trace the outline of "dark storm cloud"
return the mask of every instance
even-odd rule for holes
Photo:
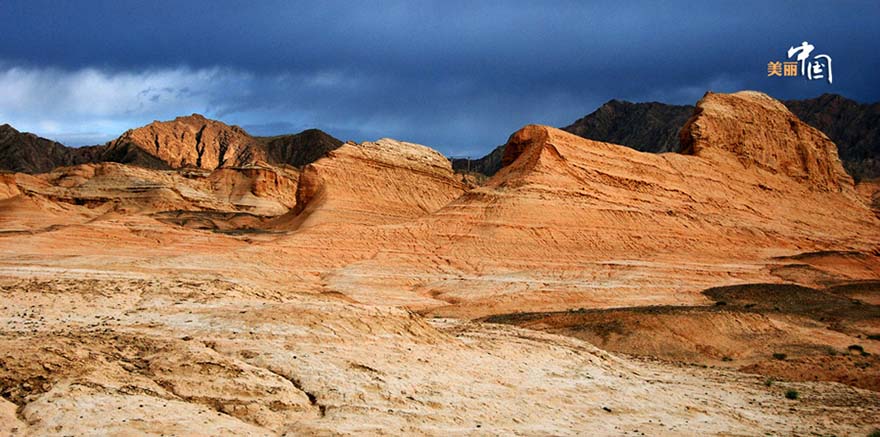
[[[880,5],[876,2],[730,2],[714,4],[687,2],[604,3],[560,2],[319,2],[310,5],[287,2],[76,2],[4,1],[0,3],[0,90],[20,100],[0,103],[0,116],[40,133],[83,140],[85,132],[99,131],[111,137],[118,129],[186,112],[204,112],[262,135],[317,126],[343,138],[362,140],[387,136],[427,144],[453,154],[477,154],[505,140],[507,135],[527,122],[566,125],[611,98],[692,103],[706,91],[761,90],[779,98],[803,98],[833,91],[863,101],[880,101],[880,86],[877,81]],[[784,60],[786,48],[806,40],[834,58],[834,85],[789,78],[766,78],[766,63],[771,60]],[[62,93],[68,108],[17,89]],[[77,109],[91,91],[107,101],[93,110]]]

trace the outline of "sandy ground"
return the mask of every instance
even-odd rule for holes
[[[231,280],[198,278],[90,279],[90,272],[79,278],[57,279],[34,272],[2,278],[0,317],[0,381],[4,430],[12,435],[274,435],[399,434],[540,435],[612,434],[647,435],[864,434],[880,424],[880,394],[835,383],[778,383],[765,387],[763,378],[723,370],[621,358],[576,339],[505,326],[444,319],[425,319],[400,308],[353,305],[333,296],[288,294],[240,285]],[[798,401],[783,397],[788,388],[800,392]]]

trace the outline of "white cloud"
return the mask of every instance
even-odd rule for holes
[[[466,74],[436,79],[351,69],[316,68],[312,70],[256,73],[240,69],[217,67],[203,68],[171,67],[142,70],[114,70],[94,67],[72,70],[44,67],[26,67],[0,62],[0,124],[9,123],[18,129],[75,146],[103,143],[134,127],[193,113],[247,127],[255,135],[273,135],[318,127],[342,139],[360,141],[388,137],[425,144],[447,153],[476,155],[504,142],[508,135],[528,123],[567,124],[593,109],[602,99],[585,91],[574,94],[557,88],[532,89],[525,87],[505,94]],[[696,89],[669,90],[665,97],[695,94]]]
[[[0,108],[0,123],[9,123],[19,130],[32,132],[73,145],[93,144],[114,138],[127,129],[147,123],[155,119],[167,119],[196,112],[208,115],[235,113],[238,102],[253,99],[254,90],[266,83],[279,82],[256,77],[248,72],[223,68],[208,68],[202,69],[178,68],[151,69],[139,72],[106,70],[89,68],[72,71],[49,68],[4,67],[0,64],[0,94],[2,101]],[[324,83],[327,73],[322,73],[313,80]],[[294,78],[295,83],[305,83]]]
[[[424,109],[446,98],[458,102],[471,91],[470,87],[444,81],[418,89],[432,98],[407,99],[396,82],[382,74],[371,76],[359,71],[324,69],[310,71],[255,74],[238,69],[216,67],[199,69],[183,67],[150,69],[139,71],[87,68],[76,70],[24,67],[0,63],[0,123],[8,123],[18,129],[75,146],[103,143],[116,137],[126,130],[158,120],[166,120],[196,112],[228,123],[255,127],[255,134],[275,134],[284,133],[259,128],[263,126],[287,126],[286,133],[317,127],[347,139],[359,141],[389,136],[414,141],[413,134],[451,132],[456,126],[474,131],[482,126],[469,114],[438,114]]]

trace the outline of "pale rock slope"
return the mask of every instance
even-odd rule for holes
[[[385,224],[407,221],[435,211],[462,194],[464,187],[452,171],[449,161],[442,154],[424,146],[385,138],[377,141],[358,144],[350,142],[333,151],[328,152],[327,156],[305,167],[298,186],[297,199],[298,207],[291,215],[295,217],[298,226],[306,227],[332,223],[355,227],[366,225]],[[278,223],[283,223],[291,217],[284,217]]]
[[[324,270],[322,286],[366,302],[406,302],[419,310],[447,303],[472,315],[508,309],[541,309],[615,305],[709,303],[696,292],[711,286],[747,282],[781,282],[772,272],[778,257],[813,251],[854,251],[867,253],[872,261],[843,275],[852,279],[877,277],[875,250],[880,240],[880,223],[854,189],[826,136],[795,119],[786,108],[761,93],[746,92],[727,95],[707,93],[683,135],[693,136],[693,154],[650,154],[615,145],[588,140],[545,126],[528,126],[511,136],[503,159],[508,165],[483,186],[469,191],[436,212],[403,224],[388,208],[376,208],[386,198],[396,198],[395,190],[366,196],[350,186],[346,194],[374,207],[372,213],[358,212],[383,226],[354,226],[348,221],[298,231],[272,245],[286,255],[278,259],[307,259],[308,269]],[[336,158],[329,156],[314,166],[330,166]]]
[[[156,170],[114,163],[98,163],[58,168],[48,173],[33,175],[18,173],[1,175],[0,200],[4,206],[0,211],[6,228],[24,230],[55,225],[82,223],[110,213],[127,216],[150,215],[182,224],[199,216],[226,214],[268,218],[287,213],[296,205],[295,194],[300,172],[289,167],[255,166],[217,169],[213,171],[199,169],[175,170]],[[67,212],[61,215],[55,213],[60,210]]]
[[[836,146],[825,134],[801,121],[780,102],[762,93],[744,91],[734,94],[710,94],[698,103],[695,114],[685,124],[680,133],[683,153],[696,155],[722,162],[728,159],[736,159],[746,168],[756,166],[770,173],[784,175],[798,182],[821,190],[848,191],[853,184],[852,178],[846,173],[840,161]]]

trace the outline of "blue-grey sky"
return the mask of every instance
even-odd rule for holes
[[[287,133],[317,126],[342,139],[361,141],[389,137],[425,144],[454,155],[478,155],[505,141],[509,134],[528,122],[564,126],[611,99],[693,104],[706,90],[724,92],[753,88],[779,98],[806,98],[832,91],[863,102],[880,101],[880,1],[581,2],[553,1],[313,1],[82,1],[0,0],[0,122],[73,145],[105,142],[132,127],[195,112],[241,126],[256,135]],[[834,84],[791,77],[767,77],[768,61],[785,61],[788,47],[808,41],[833,59]]]

